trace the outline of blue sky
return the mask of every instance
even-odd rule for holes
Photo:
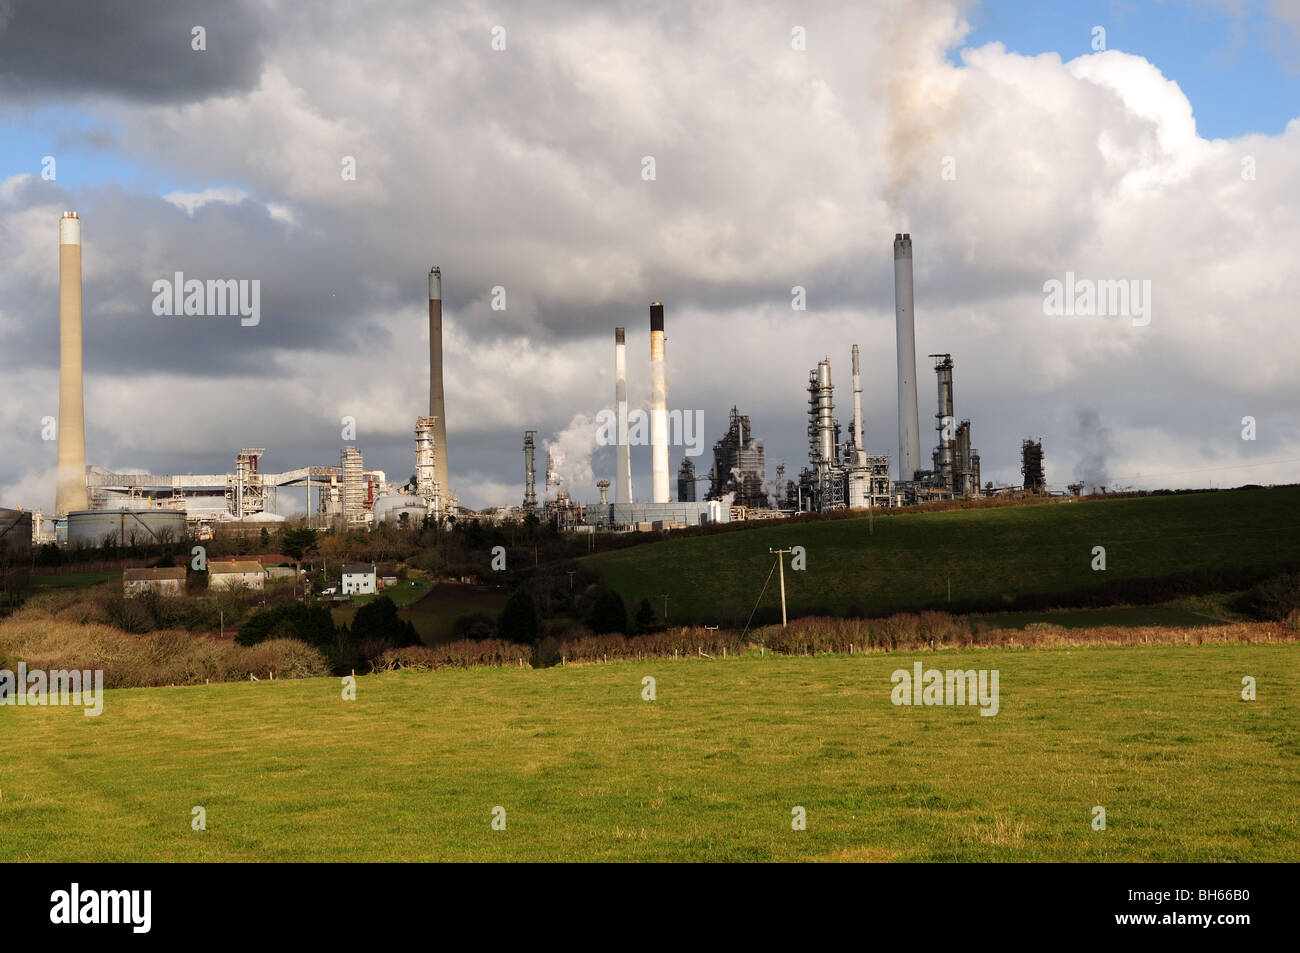
[[[122,159],[116,130],[102,119],[82,109],[71,107],[44,107],[0,120],[0,180],[21,173],[40,175],[44,156],[55,156],[57,180],[62,187],[72,189],[112,184],[134,191],[166,193],[178,187],[163,167],[136,164]]]
[[[1008,50],[1027,55],[1057,51],[1064,62],[1091,51],[1093,26],[1105,27],[1107,48],[1143,56],[1179,85],[1191,102],[1199,133],[1205,138],[1226,138],[1252,133],[1278,134],[1300,111],[1300,39],[1267,14],[1267,0],[1242,0],[1239,16],[1225,10],[1226,5],[1197,0],[1132,3],[1121,0],[989,0],[967,11],[967,20],[973,28],[965,44],[972,47],[1000,41]],[[960,64],[959,51],[953,50],[950,59]]]

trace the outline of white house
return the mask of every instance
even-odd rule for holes
[[[372,564],[344,564],[342,568],[341,585],[341,592],[348,595],[357,594],[373,593],[377,592],[376,579],[376,567]]]
[[[208,560],[209,584],[210,590],[243,586],[254,589],[264,588],[265,570],[261,563],[251,560],[232,560]]]
[[[123,588],[125,597],[134,597],[149,591],[154,591],[181,594],[185,591],[186,577],[186,569],[181,567],[128,569],[123,570]]]

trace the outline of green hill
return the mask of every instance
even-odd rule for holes
[[[645,597],[662,614],[665,594],[672,623],[732,624],[745,621],[776,563],[768,548],[805,547],[806,571],[793,571],[786,556],[786,589],[790,615],[863,613],[873,615],[927,608],[967,611],[1151,601],[1188,593],[1243,588],[1270,572],[1300,565],[1300,487],[1287,487],[1135,498],[1066,501],[1027,505],[875,516],[873,535],[866,517],[801,523],[775,523],[757,528],[680,538],[593,555],[585,559],[632,607]],[[772,572],[757,618],[769,620],[780,610],[777,576]],[[1092,569],[1096,545],[1105,548],[1106,570]]]

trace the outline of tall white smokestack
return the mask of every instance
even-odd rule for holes
[[[852,347],[852,372],[853,394],[854,428],[853,434],[855,454],[855,463],[859,466],[865,466],[865,453],[862,418],[862,389],[861,382],[859,348],[855,343]]]
[[[894,242],[897,354],[898,407],[899,423],[899,480],[911,481],[920,467],[919,413],[917,401],[913,286],[912,247],[910,234],[897,233]]]
[[[652,472],[652,502],[669,503],[669,460],[668,447],[664,333],[664,311],[662,303],[654,302],[651,307],[651,428]]]
[[[434,418],[434,477],[438,484],[439,497],[444,507],[451,496],[448,473],[447,432],[443,380],[442,336],[442,304],[440,267],[434,266],[429,273],[430,386],[429,415]]]
[[[76,212],[68,211],[63,214],[59,224],[60,260],[60,375],[55,516],[62,517],[71,511],[87,509],[82,350],[82,275],[81,222]]]
[[[633,502],[630,468],[630,458],[628,424],[627,381],[627,362],[625,336],[625,329],[617,326],[615,334],[616,394],[617,440],[617,456],[615,490],[615,503],[629,503]]]

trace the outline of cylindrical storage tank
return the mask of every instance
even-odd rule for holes
[[[21,560],[25,561],[30,557],[32,545],[32,512],[4,508],[0,508],[0,564]]]
[[[69,512],[67,519],[67,545],[74,547],[98,548],[103,546],[134,545],[154,545],[177,542],[184,538],[186,526],[184,510],[141,510],[119,509],[115,510],[86,510]]]
[[[407,521],[415,526],[421,525],[429,509],[421,497],[411,494],[384,495],[375,500],[373,512],[376,523],[385,520],[393,522],[401,522],[402,514],[406,514]]]

